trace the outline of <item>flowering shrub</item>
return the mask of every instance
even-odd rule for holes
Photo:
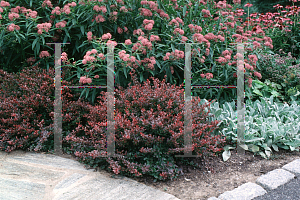
[[[148,79],[142,88],[132,73],[130,73],[134,81],[135,85],[126,89],[116,89],[115,115],[115,146],[118,157],[114,158],[110,158],[100,157],[106,155],[107,146],[105,130],[107,126],[105,119],[107,112],[106,104],[104,105],[105,98],[95,106],[89,106],[91,112],[85,115],[89,123],[85,126],[80,125],[64,139],[71,144],[72,148],[71,152],[82,162],[93,167],[99,167],[108,169],[112,171],[116,174],[126,174],[132,176],[142,176],[144,173],[150,175],[160,180],[172,179],[177,177],[180,173],[177,167],[174,155],[179,155],[179,153],[184,151],[184,131],[183,126],[184,106],[183,89],[165,84],[165,79],[161,83],[156,79],[152,78],[155,86],[150,87],[150,82]],[[207,156],[214,156],[222,150],[222,144],[225,143],[225,138],[221,139],[221,135],[215,135],[211,134],[217,127],[218,121],[208,121],[208,115],[210,111],[208,108],[210,103],[199,106],[199,97],[196,101],[192,98],[192,117],[193,121],[192,142],[192,149],[193,155]],[[84,137],[79,137],[77,134],[81,131],[85,132]]]
[[[251,42],[245,48],[246,82],[250,88],[252,79],[263,78],[256,68],[257,53],[273,48],[271,37],[266,36],[261,25],[256,26],[256,31],[252,30],[244,31],[245,24],[241,24],[240,16],[244,14],[239,1],[235,1],[233,6],[221,0],[217,3],[210,1],[188,2],[181,0],[168,2],[144,1],[118,1],[114,3],[110,1],[90,1],[70,2],[63,5],[61,0],[56,4],[47,0],[36,5],[36,12],[19,6],[13,8],[13,4],[2,1],[1,20],[2,28],[10,26],[15,27],[20,26],[19,30],[15,29],[5,30],[3,51],[8,59],[1,63],[5,63],[4,68],[10,69],[9,64],[14,51],[10,51],[8,47],[13,46],[17,49],[29,49],[25,52],[17,52],[15,59],[21,62],[32,55],[36,60],[41,51],[53,50],[44,42],[71,42],[64,47],[64,51],[73,60],[87,56],[81,60],[67,64],[74,69],[72,78],[85,84],[105,85],[105,77],[99,76],[102,71],[106,71],[107,63],[103,45],[113,43],[115,47],[116,83],[124,87],[131,81],[128,75],[133,68],[140,77],[138,81],[142,82],[151,76],[161,79],[167,74],[167,82],[178,85],[184,82],[184,43],[198,43],[192,45],[192,74],[193,80],[192,85],[236,85],[236,78],[234,74],[237,65],[236,60],[238,55],[235,56],[236,46],[228,44],[234,42]],[[204,92],[194,92],[197,96],[214,99],[217,95],[211,92],[217,90],[219,99],[229,100],[236,99],[236,94],[231,91],[213,88],[209,88]],[[54,56],[42,58],[41,68],[54,66]],[[96,54],[85,55],[90,49],[96,49],[102,57]],[[86,88],[81,94],[88,93],[88,91],[97,89]],[[121,57],[120,51],[125,51],[125,56]],[[15,15],[8,16],[13,13],[19,14],[19,18]],[[26,25],[24,22],[32,21]],[[125,40],[126,45],[116,43],[124,43]],[[70,82],[71,77],[66,78]]]
[[[54,87],[53,83],[54,69],[49,69],[49,71],[39,68],[37,66],[30,68],[24,68],[21,73],[15,74],[10,74],[0,69],[0,149],[9,152],[19,148],[25,150],[46,151],[54,149],[53,137],[54,101]],[[79,94],[72,95],[69,88],[62,90],[62,105],[63,121],[62,125],[63,129],[63,136],[65,137],[67,132],[76,128],[79,121],[84,123],[84,117],[82,117],[88,110],[85,102],[81,102],[78,98]],[[62,76],[64,79],[66,71],[63,70]],[[68,81],[62,81],[62,84],[68,84]],[[63,145],[66,147],[67,143]]]

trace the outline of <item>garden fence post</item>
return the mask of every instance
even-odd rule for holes
[[[240,156],[245,154],[245,150],[240,147],[244,145],[244,130],[245,114],[244,116],[245,110],[244,99],[245,95],[244,84],[244,48],[243,43],[229,43],[232,44],[237,44],[237,54],[240,54],[242,56],[237,56],[238,61],[237,62],[237,86],[192,86],[196,88],[209,87],[217,87],[222,88],[226,87],[231,88],[237,88],[237,117],[238,121],[237,126],[237,152]],[[184,151],[184,155],[175,155],[175,157],[201,157],[197,155],[192,155],[192,114],[191,107],[192,109],[191,100],[192,99],[191,92],[191,44],[199,44],[197,43],[185,43],[185,62],[184,73],[185,91],[184,95],[185,103],[184,126],[184,143],[185,147]]]
[[[61,91],[61,44],[71,44],[69,43],[45,43],[48,44],[55,44],[55,50],[54,48],[55,56],[55,75],[54,82],[55,90],[54,111],[54,154],[58,155],[58,156],[62,155],[62,112]]]
[[[114,57],[114,48],[112,45],[108,45],[107,62],[108,62],[107,75],[107,86],[61,86],[61,80],[62,82],[61,75],[61,44],[71,44],[69,43],[45,43],[48,44],[55,44],[55,74],[54,83],[55,87],[54,120],[54,154],[58,155],[62,155],[62,113],[61,92],[62,88],[66,87],[73,88],[84,88],[88,87],[93,88],[99,87],[98,88],[104,87],[103,88],[107,87],[107,132],[106,136],[107,140],[107,155],[101,155],[98,157],[117,157],[120,155],[115,154],[115,139],[114,141],[115,132],[114,123],[115,125],[114,116]]]

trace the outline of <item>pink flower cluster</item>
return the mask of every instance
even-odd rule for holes
[[[28,17],[33,18],[37,18],[37,14],[39,14],[35,11],[30,10],[32,9],[24,9],[23,8],[22,13],[27,13],[24,15],[26,15],[26,19],[30,18]],[[27,14],[28,11],[30,13]]]
[[[57,28],[64,28],[66,26],[67,22],[66,21],[62,21],[55,24],[56,29]]]
[[[147,5],[148,4],[152,10],[153,10],[157,11],[158,9],[158,7],[157,2],[149,1],[141,1],[141,5]]]
[[[184,31],[183,30],[179,28],[175,28],[174,33],[173,31],[174,36],[177,32],[178,33],[182,35],[184,34]]]
[[[125,50],[123,50],[118,53],[121,59],[126,62],[129,61],[133,63],[137,60],[136,59],[134,56],[129,57],[131,56],[128,54],[127,55]]]
[[[211,15],[209,10],[202,9],[202,13],[204,13],[204,17],[207,17]]]
[[[53,7],[53,6],[50,0],[44,0],[42,4],[43,9],[46,5],[51,8]]]
[[[152,55],[152,58],[151,56],[149,60],[149,58],[145,58],[142,62],[146,63],[149,62],[151,62],[147,64],[148,68],[152,70],[154,70],[154,64],[156,64],[156,61],[154,57]]]
[[[172,19],[169,23],[169,25],[175,24],[175,26],[179,27],[179,23],[181,23],[183,26],[184,24],[183,20],[178,17],[176,19]]]
[[[191,32],[194,32],[199,33],[203,30],[202,29],[200,26],[196,25],[194,26],[193,24],[189,24],[188,27],[189,27]]]
[[[9,3],[5,1],[1,1],[0,4],[1,7],[9,7],[11,5]]]
[[[142,36],[140,36],[139,35],[138,40],[140,40],[143,46],[148,47],[148,49],[152,50],[152,43],[147,39]]]
[[[90,30],[87,34],[87,38],[90,42],[92,39],[92,33]],[[96,38],[96,36],[93,37],[95,40]]]
[[[164,56],[163,60],[166,61],[164,60],[169,60],[171,55],[172,57],[173,55],[174,59],[180,60],[178,59],[184,58],[184,52],[183,51],[175,50],[175,52],[170,52],[172,53],[167,52],[166,55],[167,56]]]
[[[107,10],[105,6],[98,7],[100,6],[96,5],[93,7],[93,11],[94,10],[97,12],[103,11],[101,12],[105,13],[107,12]]]
[[[207,80],[208,78],[208,80],[212,78],[213,78],[213,74],[211,73],[208,73],[204,74],[200,74],[200,75],[203,79],[205,76]]]
[[[71,63],[68,61],[67,53],[65,52],[63,52],[61,58],[62,61],[68,65]]]
[[[50,55],[48,51],[41,51],[41,53],[39,55],[40,58],[49,57],[50,57]]]
[[[112,37],[113,36],[109,33],[106,33],[108,34],[104,34],[102,37],[102,41],[103,40],[111,39]]]
[[[96,20],[96,23],[98,23],[106,21],[104,17],[101,15],[97,15],[95,19]],[[94,19],[92,19],[92,23],[94,20]]]
[[[19,26],[12,23],[13,24],[11,24],[7,26],[7,30],[12,32],[12,31],[16,30],[20,30],[20,27]]]
[[[124,11],[125,13],[128,12],[128,11],[125,6],[122,6],[120,9],[120,11]]]
[[[37,26],[38,30],[38,34],[42,34],[43,30],[46,32],[48,32],[51,27],[51,23],[41,23],[43,24],[38,24]]]
[[[145,29],[150,31],[151,30],[152,30],[154,24],[154,20],[149,20],[145,19],[144,18],[143,25]]]
[[[132,43],[130,39],[126,39],[128,40],[125,40],[125,44],[127,45],[131,45]]]
[[[188,39],[187,37],[183,36],[182,35],[181,40],[184,44]]]
[[[95,49],[90,50],[92,51],[87,51],[85,57],[84,55],[84,60],[83,58],[82,62],[84,65],[88,63],[86,62],[92,62],[96,61],[96,58],[92,56],[89,55],[93,54],[97,54],[97,50]]]
[[[51,14],[61,15],[59,14],[61,14],[60,7],[59,8],[58,6],[53,9],[55,10],[52,10]]]
[[[34,64],[32,63],[36,61],[34,57],[31,57],[27,59],[26,62],[31,65]]]
[[[151,17],[153,15],[151,11],[149,9],[141,8],[141,13],[139,14],[143,16],[147,16]]]
[[[11,14],[10,12],[8,16],[10,21],[12,21],[19,18],[20,17],[19,14],[12,12]]]
[[[150,40],[151,42],[156,41],[160,41],[160,40],[159,36],[155,35],[151,35],[150,38]]]
[[[135,30],[133,31],[133,35],[144,35],[144,32],[140,29]]]
[[[108,45],[106,46],[110,46],[113,45],[114,47],[117,46],[117,42],[109,40],[108,40],[106,44]]]
[[[91,78],[87,78],[86,76],[82,76],[84,77],[80,77],[79,83],[86,84],[84,83],[89,83],[87,84],[91,83],[92,83],[92,82]]]

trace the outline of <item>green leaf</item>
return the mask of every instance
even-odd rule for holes
[[[216,118],[220,116],[222,112],[221,108],[220,110],[216,111],[215,116]]]
[[[199,4],[197,3],[194,11],[194,15],[195,17],[198,11]]]
[[[263,95],[259,90],[255,89],[254,88],[253,93],[254,93],[258,95],[263,96]]]
[[[86,93],[86,97],[87,99],[90,89],[90,88],[85,88],[87,89]]]
[[[251,149],[253,153],[254,152],[258,152],[259,151],[259,147],[255,145],[253,145]]]
[[[278,146],[274,144],[272,144],[273,149],[278,152]]]
[[[258,152],[263,158],[267,159],[266,155],[262,152]]]
[[[230,151],[226,151],[226,150],[222,153],[223,161],[225,162],[229,159],[231,155]]]
[[[68,38],[68,36],[66,34],[65,37],[63,41],[63,43],[67,43],[66,42]]]
[[[266,150],[265,151],[265,155],[266,153],[267,157],[270,157],[271,156],[271,152]]]
[[[40,45],[39,41],[36,45],[36,52],[39,53],[40,49]]]
[[[92,98],[92,102],[94,105],[94,102],[96,94],[96,89],[93,90]]]
[[[37,38],[33,41],[32,46],[32,50],[34,50],[36,44],[39,38]]]
[[[43,42],[43,45],[45,45],[45,42],[44,37],[41,37]]]
[[[83,36],[84,34],[84,26],[82,26],[80,27],[82,34]]]
[[[76,24],[76,20],[74,19],[72,19],[72,24],[75,25]]]
[[[245,144],[240,144],[239,146],[243,148],[244,150],[248,150],[248,146]]]
[[[187,8],[186,4],[183,9],[183,16],[185,16]]]

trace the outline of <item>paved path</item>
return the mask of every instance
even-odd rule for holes
[[[128,178],[121,176],[112,177],[109,173],[104,171],[96,172],[92,169],[86,169],[83,164],[73,160],[49,154],[45,154],[32,152],[26,152],[21,150],[17,150],[9,153],[0,150],[0,200],[22,200],[26,199],[35,200],[112,200],[171,200],[181,200],[174,196]],[[297,159],[292,162],[283,166],[282,168],[271,171],[259,177],[255,183],[246,183],[231,191],[225,192],[218,197],[212,197],[207,200],[300,200],[300,159]]]
[[[180,200],[172,195],[153,188],[146,185],[130,179],[126,177],[112,178],[109,173],[99,172],[94,172],[93,169],[86,169],[83,164],[76,161],[49,154],[46,154],[16,150],[9,153],[0,150],[0,200],[88,200],[162,200]]]

